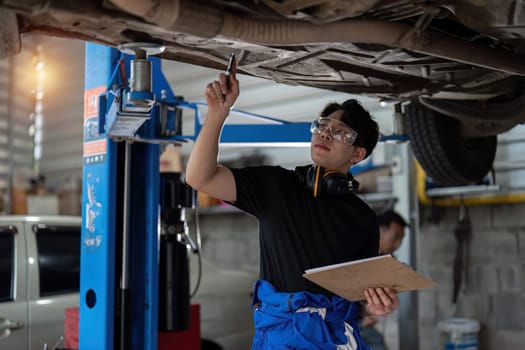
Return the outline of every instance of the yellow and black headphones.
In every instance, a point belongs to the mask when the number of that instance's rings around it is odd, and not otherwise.
[[[296,173],[300,179],[312,193],[314,197],[321,197],[327,195],[336,195],[356,192],[359,186],[359,182],[355,180],[350,173],[344,174],[340,172],[332,170],[327,170],[319,165],[311,165],[307,166],[300,166],[295,169]]]

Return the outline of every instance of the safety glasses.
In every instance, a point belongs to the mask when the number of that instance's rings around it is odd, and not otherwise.
[[[352,145],[355,143],[358,133],[354,130],[344,123],[338,120],[330,118],[324,117],[320,117],[312,122],[310,129],[312,134],[320,134],[324,132],[328,132],[334,140],[350,145]]]

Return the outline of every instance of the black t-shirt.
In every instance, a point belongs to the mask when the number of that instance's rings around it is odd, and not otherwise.
[[[312,268],[375,256],[378,254],[379,240],[379,229],[374,211],[353,193],[341,194],[315,198],[301,181],[294,171],[275,166],[259,166],[232,170],[236,183],[237,201],[231,204],[259,219],[260,251],[260,278],[269,281],[280,291],[285,292],[307,291],[332,295],[331,293],[302,277],[305,270]]]

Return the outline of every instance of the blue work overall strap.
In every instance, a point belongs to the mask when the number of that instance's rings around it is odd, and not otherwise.
[[[290,349],[299,350],[326,350],[349,349],[367,350],[371,349],[363,341],[360,335],[357,321],[361,308],[359,303],[350,302],[337,296],[330,298],[325,295],[308,292],[286,293],[277,291],[273,285],[264,280],[258,280],[254,286],[254,297],[252,305],[256,307],[254,314],[255,334],[252,350]],[[344,346],[353,342],[355,340],[354,346]]]

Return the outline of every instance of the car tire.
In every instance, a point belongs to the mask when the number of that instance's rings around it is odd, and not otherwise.
[[[446,186],[457,186],[478,183],[491,170],[495,156],[497,145],[497,136],[492,136],[472,138],[465,138],[460,135],[460,121],[426,107],[417,101],[412,101],[405,109],[407,120],[407,134],[410,140],[413,152],[422,167],[434,183]]]

